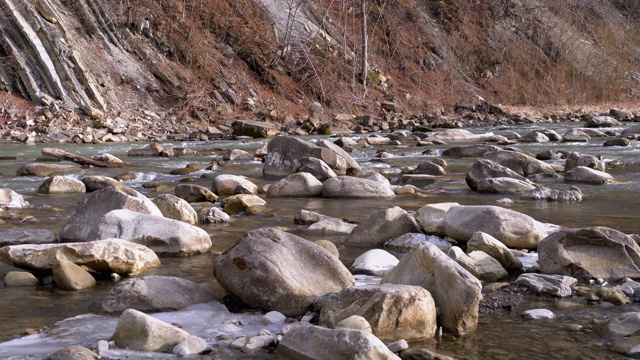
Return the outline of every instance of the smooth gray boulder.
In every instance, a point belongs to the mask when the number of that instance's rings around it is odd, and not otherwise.
[[[239,214],[246,211],[252,207],[264,206],[268,203],[257,195],[247,194],[237,194],[224,198],[220,203],[225,213],[230,215],[234,215]]]
[[[564,172],[564,182],[573,182],[594,185],[605,185],[614,183],[615,179],[609,174],[605,172],[582,166],[580,166]]]
[[[635,139],[639,134],[640,136],[640,125],[634,125],[624,129],[621,133],[622,138],[628,138]]]
[[[603,335],[612,340],[612,346],[608,349],[623,354],[632,358],[637,358],[640,354],[640,312],[626,312],[611,318],[604,326],[604,333]]]
[[[599,116],[595,116],[591,117],[586,121],[584,126],[588,128],[593,128],[614,127],[619,126],[622,124],[613,117],[605,115],[601,115]]]
[[[458,158],[465,158],[470,157],[472,158],[481,157],[488,152],[502,150],[498,147],[493,145],[471,145],[465,146],[454,147],[447,149],[442,152],[443,156],[448,156]]]
[[[527,183],[532,184],[529,180],[514,171],[491,160],[485,159],[477,159],[474,163],[465,178],[465,181],[471,190],[478,191],[478,183],[485,179],[496,178],[512,178],[520,181],[523,183]]]
[[[467,256],[461,248],[454,246],[448,250],[447,255],[468,271],[473,275],[480,280],[490,282],[494,282],[508,275],[508,273],[501,265],[498,261],[485,253],[481,251],[471,251]]]
[[[338,176],[338,177],[325,180],[323,184],[322,196],[326,198],[365,198],[388,197],[392,197],[396,195],[388,184],[383,183],[373,180],[348,176]]]
[[[323,302],[320,312],[319,325],[334,328],[343,320],[355,315],[362,316],[371,325],[372,333],[384,342],[391,342],[402,339],[409,341],[417,341],[429,339],[435,336],[437,326],[436,319],[437,315],[434,301],[430,293],[420,286],[385,284],[346,288],[339,292],[327,295]]]
[[[76,173],[81,171],[81,167],[74,165],[55,164],[47,163],[29,163],[20,167],[16,172],[16,176],[51,176],[56,175],[71,174]]]
[[[220,196],[240,194],[258,194],[258,187],[244,176],[228,174],[220,174],[214,178],[212,182],[211,191]]]
[[[477,191],[480,193],[505,194],[516,194],[528,191],[534,189],[535,185],[528,180],[524,181],[508,177],[499,177],[495,178],[489,178],[480,180],[477,184]]]
[[[66,290],[79,290],[95,286],[96,282],[95,278],[86,270],[80,266],[70,261],[64,260],[60,260],[53,265],[52,270],[53,279],[57,287]]]
[[[337,174],[323,161],[319,159],[315,158],[301,158],[300,161],[300,167],[295,171],[300,172],[306,172],[311,174],[319,180],[323,181],[329,178],[337,177]]]
[[[198,215],[191,205],[185,200],[170,194],[161,194],[152,199],[153,203],[157,206],[163,215],[167,218],[184,222],[188,224],[197,224],[198,220]]]
[[[333,169],[338,174],[347,174],[347,160],[332,149],[316,145],[298,138],[286,136],[277,136],[269,141],[267,148],[268,152],[265,158],[263,169],[263,175],[268,178],[278,177],[283,177],[296,172],[301,165],[301,159],[306,158],[317,158],[323,161]]]
[[[358,256],[353,262],[350,269],[355,274],[362,274],[379,276],[383,276],[394,268],[400,262],[393,254],[381,249],[371,249]]]
[[[551,141],[549,137],[543,133],[539,131],[533,131],[521,136],[518,140],[519,142],[536,143],[546,143]]]
[[[128,156],[161,156],[161,155],[164,150],[164,149],[160,144],[156,143],[151,143],[153,144],[149,144],[143,148],[134,148],[130,149],[127,153]]]
[[[190,336],[189,333],[173,325],[157,319],[137,310],[131,309],[127,309],[120,316],[114,333],[111,338],[118,347],[147,352],[169,352],[179,343]]]
[[[595,170],[604,171],[606,170],[606,166],[604,162],[600,157],[592,155],[584,154],[577,152],[568,152],[565,162],[565,172],[569,171],[573,169],[581,166],[591,168]]]
[[[215,259],[214,274],[221,286],[250,306],[279,311],[288,316],[296,316],[303,315],[315,297],[331,292],[335,292],[356,284],[353,276],[338,259],[322,247],[302,238],[274,228],[260,228],[244,234],[234,248]]]
[[[110,211],[120,209],[125,209],[148,215],[162,216],[161,212],[158,208],[152,201],[142,194],[125,186],[122,186],[118,188],[110,187],[87,194],[83,200],[78,206],[68,222],[63,227],[60,233],[61,241],[66,242],[89,241],[100,239],[98,235],[99,225],[103,216]]]
[[[239,136],[249,136],[255,138],[270,138],[275,136],[280,133],[278,129],[273,125],[269,123],[260,121],[256,121],[245,119],[240,118],[232,121],[232,126],[233,134]]]
[[[523,265],[509,249],[508,247],[490,235],[479,231],[474,233],[467,243],[467,253],[474,251],[482,251],[495,259],[508,271],[522,271]]]
[[[270,185],[267,191],[267,197],[310,197],[317,196],[322,194],[323,184],[315,177],[312,174],[304,172],[298,172],[287,176]]]
[[[527,176],[535,174],[547,174],[556,175],[556,169],[550,165],[531,156],[515,151],[510,151],[502,150],[498,151],[488,152],[483,155],[483,158],[493,161],[514,171],[522,176]]]
[[[530,190],[523,193],[520,198],[522,200],[535,200],[556,201],[560,202],[569,201],[574,201],[578,202],[582,201],[582,193],[580,189],[557,190],[548,188],[543,186],[537,186]]]
[[[294,218],[294,223],[297,224],[310,225],[317,222],[324,220],[330,219],[334,219],[332,217],[311,211],[309,211],[304,209],[300,209],[296,214]]]
[[[539,294],[547,294],[560,297],[570,296],[572,293],[572,289],[577,283],[577,279],[569,276],[528,273],[520,275],[516,281],[516,284],[527,287]]]
[[[46,229],[14,228],[16,227],[5,230],[0,230],[0,247],[9,245],[30,244],[45,244],[57,242],[57,236],[53,231]]]
[[[311,325],[302,325],[294,328],[284,335],[276,350],[276,355],[279,359],[296,360],[304,359],[325,360],[400,360],[400,358],[390,351],[382,341],[372,334],[365,331],[345,328],[332,329]]]
[[[616,230],[604,227],[593,227],[591,228],[561,230],[551,234],[540,242],[538,249],[540,271],[546,274],[554,274],[565,275],[583,279],[602,278],[613,281],[627,277],[632,279],[640,278],[640,247],[631,237]]]
[[[444,217],[446,213],[451,207],[460,205],[459,203],[453,202],[444,203],[428,204],[422,207],[416,212],[414,216],[417,222],[424,232],[428,234],[440,235],[445,236],[446,232],[444,224]]]
[[[103,310],[109,312],[119,312],[130,308],[142,311],[156,312],[161,311],[178,310],[197,303],[203,303],[215,300],[215,296],[211,290],[202,285],[186,279],[168,276],[143,276],[145,277],[133,278],[120,282],[113,287],[101,303]]]
[[[26,208],[30,207],[29,203],[25,200],[23,196],[12,190],[7,188],[2,188],[4,189],[0,189],[0,209],[15,208]]]
[[[434,135],[435,138],[441,140],[473,140],[477,139],[481,136],[464,129],[446,129]]]
[[[216,207],[211,207],[206,209],[203,209],[199,215],[199,223],[205,224],[212,223],[218,224],[221,223],[225,223],[230,221],[231,217],[221,209]]]
[[[467,242],[475,232],[481,231],[492,236],[510,248],[531,249],[537,248],[538,244],[551,230],[550,226],[539,222],[525,214],[501,207],[488,205],[478,206],[459,206],[450,208],[445,215],[444,220],[446,235],[457,240]]]
[[[39,281],[32,273],[25,271],[9,271],[4,275],[3,280],[5,287],[30,287],[38,285]]]
[[[446,174],[446,171],[439,165],[435,164],[430,161],[426,161],[421,163],[411,172],[414,174],[421,174],[437,176],[441,176]]]
[[[306,229],[314,234],[318,234],[326,236],[337,235],[342,235],[346,236],[350,235],[353,230],[357,225],[345,222],[338,219],[330,218],[313,223]]]
[[[402,208],[396,206],[392,208],[377,210],[372,213],[362,222],[353,229],[347,240],[348,244],[363,244],[375,246],[382,246],[387,240],[412,232],[421,232],[419,227],[413,216],[409,214]]]
[[[361,172],[361,168],[357,161],[350,156],[346,151],[339,146],[328,140],[324,139],[319,139],[315,144],[320,147],[329,149],[345,160],[346,164],[346,174],[351,175],[356,175]]]
[[[38,188],[37,193],[46,194],[76,193],[82,193],[86,192],[86,188],[85,184],[81,181],[75,178],[68,176],[53,176],[45,180]]]
[[[479,304],[482,297],[481,292],[482,286],[479,280],[449,257],[433,244],[425,243],[411,250],[392,271],[383,277],[382,284],[389,283],[421,286],[430,292],[437,306],[440,310],[441,324],[446,331],[458,336],[469,333],[477,328]]]
[[[98,225],[98,239],[117,238],[126,240],[146,246],[159,254],[189,255],[208,252],[212,245],[211,239],[206,231],[196,226],[180,221],[163,217],[139,213],[124,209],[112,211],[104,215]]]
[[[84,267],[93,272],[106,273],[131,274],[135,275],[145,271],[146,269],[160,265],[160,260],[154,252],[145,246],[119,239],[107,239],[88,242],[59,244],[27,245],[13,245],[0,248],[0,260],[18,267],[42,270],[50,270],[55,263],[60,260],[67,260]]]

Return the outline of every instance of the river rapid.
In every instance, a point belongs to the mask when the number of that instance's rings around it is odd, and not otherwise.
[[[447,174],[428,187],[424,194],[400,195],[387,199],[266,198],[268,211],[257,216],[234,216],[230,223],[199,225],[209,233],[214,245],[210,253],[188,257],[163,257],[161,266],[143,274],[178,276],[217,287],[212,272],[216,254],[231,247],[241,234],[252,229],[267,226],[277,226],[310,240],[325,239],[334,241],[340,251],[340,258],[348,268],[354,259],[369,248],[348,246],[341,237],[319,237],[306,231],[306,226],[294,224],[293,217],[300,208],[359,223],[375,210],[398,205],[408,211],[414,211],[428,203],[455,202],[465,205],[497,205],[497,199],[510,198],[515,202],[504,206],[529,215],[539,221],[551,223],[564,227],[606,226],[630,234],[640,233],[640,147],[602,147],[604,140],[595,138],[587,143],[520,143],[513,145],[532,155],[545,150],[572,151],[601,156],[606,162],[620,160],[628,165],[606,169],[619,183],[603,186],[579,185],[585,195],[582,202],[521,201],[517,195],[479,194],[470,190],[463,179],[475,159],[445,158]],[[526,298],[510,311],[481,312],[477,331],[462,338],[445,337],[416,345],[468,359],[509,359],[517,357],[535,359],[576,359],[580,358],[619,359],[624,357],[608,350],[606,341],[597,331],[598,324],[615,314],[626,311],[640,311],[635,304],[613,307],[597,305],[563,306],[563,300]],[[174,185],[186,176],[169,175],[170,170],[184,167],[190,163],[206,164],[220,159],[228,149],[242,149],[252,153],[269,140],[263,139],[241,139],[210,142],[163,142],[162,147],[184,147],[208,154],[174,158],[154,157],[126,157],[128,149],[145,147],[146,143],[72,144],[0,144],[0,162],[0,188],[9,188],[23,195],[31,205],[30,209],[0,211],[0,229],[19,227],[52,230],[58,234],[85,194],[44,195],[35,193],[45,177],[17,177],[16,170],[23,164],[37,162],[43,147],[54,147],[85,156],[108,153],[131,163],[136,167],[125,169],[90,168],[72,176],[98,175],[115,176],[129,171],[135,173],[135,179],[123,182],[128,186],[150,197],[159,195],[151,188],[144,188],[143,184],[152,181]],[[100,303],[114,283],[109,279],[99,279],[97,287],[76,292],[62,291],[44,282],[33,288],[0,288],[0,341],[4,342],[22,335],[27,328],[40,329],[53,326],[58,321],[82,314],[101,312]],[[400,145],[359,148],[352,155],[366,171],[373,172],[418,164],[437,157],[448,147],[479,143],[483,139],[472,141],[447,141],[446,145],[418,147],[416,139],[405,139]],[[230,161],[219,173],[244,175],[259,186],[270,182],[262,178],[262,164],[257,161]],[[541,307],[552,309],[557,315],[556,320],[541,322],[525,321],[520,314],[523,310]],[[511,128],[468,128],[473,132],[487,137],[511,129],[523,135],[539,127],[519,126]],[[559,178],[535,180],[539,184],[556,189],[568,189],[569,185]],[[196,184],[210,188],[212,179],[201,177],[211,171],[202,170],[190,175]],[[572,123],[546,125],[561,134],[578,124]],[[567,331],[570,324],[580,324],[585,327],[580,331]],[[391,155],[385,158],[376,158],[376,153],[382,149]],[[422,155],[427,149],[437,149],[431,155]],[[620,131],[624,128],[611,128],[606,130]],[[320,137],[302,137],[312,141]]]

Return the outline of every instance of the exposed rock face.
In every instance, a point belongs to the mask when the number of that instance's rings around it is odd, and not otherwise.
[[[54,176],[45,180],[40,186],[36,192],[46,194],[65,193],[82,193],[86,192],[85,184],[81,181],[71,177],[67,176]]]
[[[23,196],[12,190],[7,188],[3,188],[5,189],[0,189],[0,208],[25,208],[30,206],[28,202],[24,200]]]
[[[361,223],[352,230],[351,234],[347,240],[351,244],[363,244],[379,246],[383,245],[385,241],[402,235],[406,233],[415,232],[420,232],[420,229],[414,218],[401,208],[396,206],[392,208],[379,210],[375,211],[370,215]]]
[[[153,202],[145,196],[136,191],[123,186],[119,188],[110,187],[88,194],[78,206],[68,223],[63,226],[60,236],[62,241],[89,241],[99,239],[98,233],[99,225],[104,215],[112,210],[125,209],[145,214],[158,216],[162,216],[161,212]]]
[[[456,335],[465,334],[476,329],[478,318],[479,303],[482,298],[481,292],[482,286],[479,280],[463,268],[434,245],[429,243],[425,243],[411,250],[400,262],[397,267],[382,279],[382,283],[417,285],[422,286],[430,292],[437,306],[440,310],[441,324],[446,331]]]
[[[483,180],[494,178],[512,178],[520,181],[526,184],[531,182],[525,178],[520,174],[491,160],[485,159],[477,159],[474,163],[465,178],[467,185],[474,191],[478,191],[478,184]]]
[[[291,330],[285,334],[277,348],[276,353],[279,358],[291,360],[306,359],[328,360],[343,359],[376,360],[399,360],[400,358],[391,352],[380,339],[365,331],[344,328],[336,329],[328,329],[323,327],[310,325],[302,325]]]
[[[378,181],[367,179],[348,176],[337,176],[339,177],[327,179],[323,184],[322,196],[326,198],[364,198],[387,197],[395,196],[395,194],[387,182],[386,184]]]
[[[111,340],[115,341],[116,345],[121,348],[128,348],[133,350],[142,351],[167,352],[172,350],[174,346],[191,335],[187,332],[177,327],[152,317],[134,309],[128,309],[122,313],[119,319],[114,333]]]
[[[386,342],[391,342],[401,339],[412,341],[424,340],[434,336],[437,328],[435,304],[429,292],[420,286],[384,284],[382,285],[353,287],[328,295],[321,307],[319,325],[333,328],[341,321],[353,315],[360,315],[369,322],[374,335]]]
[[[304,314],[309,306],[316,297],[326,293],[339,291],[346,287],[354,285],[355,281],[349,272],[340,261],[325,249],[300,237],[272,228],[264,228],[251,231],[242,236],[239,242],[233,249],[217,258],[214,271],[216,279],[226,290],[242,299],[247,305],[279,311],[288,316],[296,316]]]
[[[200,228],[174,219],[139,213],[124,209],[111,211],[103,216],[98,225],[97,237],[101,239],[117,238],[126,240],[147,246],[158,254],[190,255],[207,252],[213,244],[207,232]]]
[[[345,157],[331,149],[319,146],[294,137],[281,136],[277,136],[270,141],[268,145],[268,153],[264,160],[263,175],[266,177],[283,177],[296,172],[301,165],[301,159],[306,158],[317,158],[323,161],[333,169],[338,174],[345,174],[347,171],[347,161]],[[352,161],[350,156],[344,152]]]
[[[610,280],[617,280],[625,277],[636,278],[640,277],[640,248],[632,238],[616,230],[603,227],[594,227],[559,231],[550,235],[540,242],[538,249],[539,255],[539,264],[542,272],[548,274],[557,274],[589,279],[594,278],[604,278]]]
[[[103,309],[108,312],[116,312],[123,311],[130,308],[142,311],[159,311],[176,310],[181,309],[193,304],[213,301],[215,298],[212,292],[204,286],[189,280],[176,277],[162,276],[147,276],[143,277],[129,279],[121,282],[111,289],[102,303]]]
[[[549,227],[524,214],[496,206],[482,205],[484,206],[459,206],[450,208],[445,215],[444,220],[446,234],[454,239],[467,242],[476,231],[481,231],[494,237],[509,247],[532,249],[537,248],[538,244],[550,231]]]
[[[21,245],[7,246],[0,249],[0,260],[16,266],[44,270],[51,269],[53,265],[60,260],[66,260],[85,267],[95,272],[127,274],[139,274],[148,268],[160,265],[160,261],[155,253],[145,246],[118,239],[106,239],[81,243],[30,245]]]

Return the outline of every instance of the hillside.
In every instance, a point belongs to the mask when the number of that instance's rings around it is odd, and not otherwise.
[[[314,1],[292,0],[103,0],[0,0],[0,90],[49,106],[53,101],[62,108],[78,108],[98,119],[110,118],[131,119],[149,110],[175,124],[193,127],[223,123],[228,119],[241,115],[278,122],[300,121],[309,116],[330,120],[335,114],[378,115],[383,102],[392,102],[393,114],[451,114],[456,103],[478,103],[481,98],[493,104],[547,108],[607,105],[626,106],[638,102],[640,83],[640,6],[635,0],[498,0],[450,0],[434,1],[414,0]],[[366,35],[366,58],[363,51],[363,28]],[[363,77],[363,58],[367,67]]]

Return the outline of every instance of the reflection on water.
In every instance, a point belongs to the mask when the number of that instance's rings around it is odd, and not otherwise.
[[[229,224],[209,224],[201,226],[211,235],[214,245],[211,253],[185,258],[162,258],[163,266],[150,270],[149,274],[177,276],[215,286],[212,274],[216,254],[233,246],[240,236],[248,230],[266,226],[277,226],[311,240],[326,238],[335,242],[341,253],[341,260],[348,266],[356,256],[368,249],[349,246],[341,237],[322,237],[308,233],[303,226],[293,224],[293,218],[298,210],[304,209],[356,222],[364,220],[374,210],[397,206],[413,212],[428,203],[455,202],[466,205],[496,204],[496,200],[507,197],[515,201],[507,207],[527,214],[538,220],[568,227],[606,226],[628,233],[640,233],[640,166],[632,165],[612,170],[612,175],[626,182],[607,186],[579,185],[586,197],[582,203],[561,203],[538,201],[520,201],[516,195],[496,195],[480,194],[470,191],[463,179],[474,160],[446,158],[448,174],[426,189],[426,194],[397,196],[390,199],[332,199],[312,198],[290,199],[267,199],[269,211],[258,216],[234,217]],[[77,177],[87,174],[113,176],[129,171],[141,174],[136,179],[125,183],[150,197],[157,196],[153,189],[141,188],[142,183],[149,180],[174,184],[185,176],[168,175],[171,169],[184,167],[191,162],[204,164],[220,159],[227,149],[240,148],[251,152],[263,145],[265,141],[221,141],[213,143],[162,143],[163,146],[188,147],[208,154],[172,159],[167,158],[125,157],[128,149],[142,147],[147,144],[54,145],[0,145],[0,156],[16,156],[17,160],[0,160],[0,187],[10,188],[24,195],[31,205],[31,209],[0,212],[0,230],[11,227],[46,228],[57,233],[75,209],[77,203],[83,198],[83,194],[36,195],[36,190],[45,177],[16,177],[15,172],[21,165],[37,161],[42,147],[57,147],[70,152],[88,156],[103,153],[110,153],[134,164],[131,169],[84,169]],[[586,331],[572,333],[563,329],[563,324],[572,322],[589,323],[609,315],[611,311],[591,306],[583,309],[584,314],[558,309],[559,319],[542,325],[522,320],[519,309],[506,313],[481,314],[478,331],[459,339],[446,338],[441,342],[421,345],[470,359],[511,359],[515,354],[527,358],[565,359],[570,358],[621,358],[605,349],[602,338],[594,332]],[[30,327],[39,328],[78,314],[100,311],[100,302],[112,286],[110,280],[102,279],[95,288],[77,292],[63,292],[45,285],[34,288],[0,288],[0,342]],[[400,146],[384,147],[393,156],[385,159],[375,159],[376,151],[382,147],[363,148],[353,155],[367,169],[410,166],[435,158],[421,153],[428,148],[415,146],[416,140],[407,140]],[[521,144],[515,145],[532,154],[551,148],[558,151],[577,151],[632,163],[640,161],[639,147],[619,148],[603,148],[600,139],[587,144]],[[229,162],[222,172],[245,175],[259,186],[268,183],[262,177],[262,165],[257,162]],[[542,184],[557,189],[567,189],[570,184],[563,183],[561,179],[545,179]],[[201,171],[193,175],[196,184],[210,187],[211,180],[198,177],[205,172]],[[433,146],[439,152],[451,146],[469,144],[469,142],[452,142],[448,145]],[[542,307],[546,304],[524,303],[523,308]],[[476,132],[500,132],[493,129],[470,129]],[[558,125],[553,128],[562,135],[565,125]],[[35,218],[36,222],[24,221],[27,216]],[[518,128],[521,134],[532,129]]]

